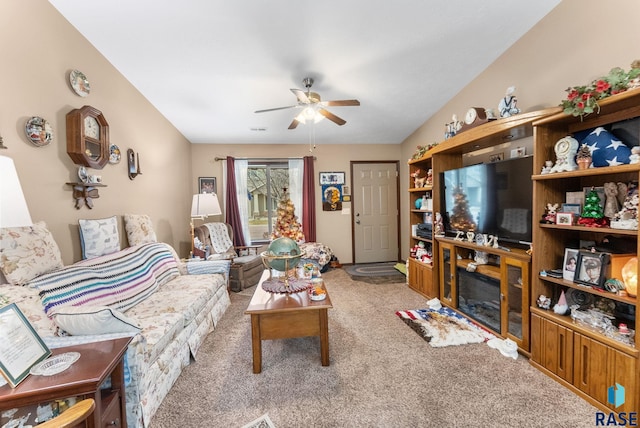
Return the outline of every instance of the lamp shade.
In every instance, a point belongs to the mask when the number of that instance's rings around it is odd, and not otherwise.
[[[15,166],[13,160],[5,156],[0,156],[0,228],[11,227],[19,227],[32,225],[32,221],[21,187]]]
[[[204,218],[213,215],[218,215],[222,213],[218,200],[216,193],[205,193],[193,195],[191,213],[191,218]]]

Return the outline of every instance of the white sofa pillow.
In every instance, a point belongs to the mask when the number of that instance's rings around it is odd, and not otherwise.
[[[70,335],[92,335],[112,333],[137,333],[141,329],[135,321],[116,310],[105,306],[70,306],[57,309],[52,313],[52,317],[57,326]]]
[[[44,222],[38,222],[31,226],[7,228],[0,228],[0,269],[8,282],[14,285],[24,285],[40,275],[62,268],[63,264],[59,248]]]
[[[114,253],[120,250],[120,246],[117,219],[117,216],[108,218],[91,220],[79,219],[81,246],[84,259],[89,259],[108,254]]]
[[[125,214],[124,216],[125,228],[127,235],[129,246],[134,246],[147,243],[157,242],[157,238],[153,228],[153,225],[149,216],[147,215]]]

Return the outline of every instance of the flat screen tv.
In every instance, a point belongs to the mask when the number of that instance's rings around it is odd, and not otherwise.
[[[447,235],[455,235],[457,231],[481,233],[498,236],[499,242],[530,244],[532,239],[532,180],[533,156],[526,156],[492,163],[472,165],[443,172],[441,178],[441,189],[444,225]]]

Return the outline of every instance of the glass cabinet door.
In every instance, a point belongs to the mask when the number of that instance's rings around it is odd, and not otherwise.
[[[456,294],[455,285],[455,253],[453,249],[449,244],[442,243],[439,245],[440,267],[440,298],[442,302],[452,307],[456,307],[454,305],[457,299],[455,299]]]
[[[505,261],[506,270],[503,282],[503,298],[505,323],[506,331],[502,331],[521,344],[528,341],[528,320],[523,318],[522,314],[527,312],[522,309],[529,306],[529,299],[527,294],[529,277],[528,265],[518,260],[507,258]]]

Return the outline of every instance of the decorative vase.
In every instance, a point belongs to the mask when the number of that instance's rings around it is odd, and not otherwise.
[[[416,198],[415,204],[415,208],[417,209],[421,209],[422,205],[422,198],[418,198],[417,200]]]
[[[578,168],[579,170],[583,170],[588,169],[592,161],[591,157],[587,158],[578,158],[577,160]]]

